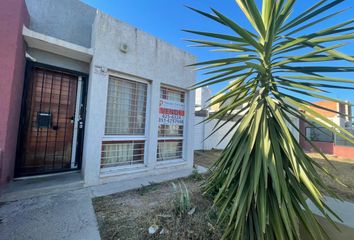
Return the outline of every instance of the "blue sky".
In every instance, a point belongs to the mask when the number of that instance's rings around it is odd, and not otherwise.
[[[240,25],[250,27],[250,25],[241,11],[236,4],[234,0],[127,0],[81,0],[84,2],[120,20],[135,26],[140,29],[168,42],[193,54],[200,60],[208,60],[220,57],[218,53],[208,51],[204,48],[195,48],[189,47],[189,43],[183,40],[187,38],[197,38],[199,37],[180,31],[183,29],[188,29],[215,32],[222,32],[226,30],[204,17],[199,15],[184,6],[190,6],[205,11],[212,7],[226,15],[237,21]],[[309,32],[338,23],[339,22],[350,19],[354,16],[354,0],[346,0],[332,11],[352,7],[348,11],[327,21],[317,25],[317,27],[310,28]],[[295,5],[293,16],[299,14],[319,0],[298,0]],[[354,92],[349,90],[342,91],[334,90],[329,95],[333,97],[354,102]],[[354,55],[354,43],[347,46],[340,49],[350,55]],[[221,84],[210,87],[214,93],[223,86]],[[340,77],[352,78],[354,74],[344,74]],[[200,74],[198,74],[198,81],[204,77]],[[256,0],[258,4],[262,1]]]

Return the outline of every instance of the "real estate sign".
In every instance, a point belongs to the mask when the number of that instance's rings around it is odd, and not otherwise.
[[[164,125],[184,125],[185,107],[184,103],[176,101],[168,100],[164,99],[160,99],[159,108],[159,124]]]

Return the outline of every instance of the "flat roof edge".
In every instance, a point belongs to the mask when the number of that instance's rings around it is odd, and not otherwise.
[[[31,30],[23,25],[22,34],[28,46],[34,48],[49,52],[66,57],[77,60],[85,62],[90,62],[93,56],[93,48],[88,48],[72,43],[53,37],[40,33]]]

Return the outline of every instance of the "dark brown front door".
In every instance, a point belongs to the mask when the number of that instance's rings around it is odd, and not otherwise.
[[[32,67],[28,79],[28,91],[25,95],[25,108],[22,112],[23,116],[22,137],[21,144],[17,161],[17,176],[23,176],[37,174],[41,174],[69,170],[73,168],[72,157],[73,145],[74,124],[76,108],[76,100],[78,84],[78,77],[62,72],[39,67]]]

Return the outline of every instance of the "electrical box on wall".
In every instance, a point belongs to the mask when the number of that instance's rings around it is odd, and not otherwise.
[[[120,51],[124,53],[127,53],[128,51],[128,45],[124,43],[121,43],[120,46]]]

